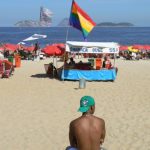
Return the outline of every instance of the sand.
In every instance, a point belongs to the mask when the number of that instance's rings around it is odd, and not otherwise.
[[[116,63],[119,69],[118,75],[115,82],[86,82],[86,89],[78,89],[79,85],[79,82],[67,81],[63,82],[58,80],[46,78],[44,64],[50,62],[50,58],[39,62],[27,61],[22,61],[22,65],[21,68],[16,68],[13,76],[8,79],[0,79],[0,150],[63,150],[69,145],[68,134],[69,125],[70,121],[81,115],[77,110],[79,106],[79,99],[84,95],[90,95],[94,97],[96,102],[96,110],[95,115],[104,118],[106,125],[106,138],[103,146],[108,150],[150,150],[150,74],[150,61],[148,60],[133,61],[117,60]]]

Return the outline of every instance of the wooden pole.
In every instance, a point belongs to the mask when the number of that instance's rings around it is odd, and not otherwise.
[[[54,54],[53,56],[53,79],[54,77]]]
[[[116,55],[114,52],[114,66],[115,68],[115,63]]]
[[[63,82],[64,80],[64,70],[65,68],[64,69],[65,65],[64,67],[65,63],[66,59],[65,61],[66,57],[66,47],[65,49],[64,58],[63,71],[62,69],[63,77]],[[68,26],[66,36],[66,42],[67,42],[69,31],[70,26]]]

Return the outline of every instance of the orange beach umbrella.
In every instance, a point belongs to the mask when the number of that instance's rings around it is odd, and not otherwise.
[[[49,56],[54,56],[52,55],[59,56],[60,56],[64,54],[65,48],[64,44],[51,44],[53,45],[49,45],[42,49],[42,53],[43,52]]]
[[[19,46],[14,44],[12,44],[6,43],[8,44],[4,44],[4,48],[7,50],[13,51],[17,50]]]
[[[119,48],[120,51],[124,51],[128,50],[128,46],[124,45],[121,45]]]

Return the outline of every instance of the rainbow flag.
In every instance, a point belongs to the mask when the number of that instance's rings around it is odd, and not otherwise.
[[[88,14],[81,9],[74,0],[72,2],[71,12],[69,20],[69,24],[75,28],[81,31],[83,35],[84,39],[86,39],[88,35],[94,27],[96,24],[88,15]]]

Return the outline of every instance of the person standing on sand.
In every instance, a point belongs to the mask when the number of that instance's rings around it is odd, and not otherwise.
[[[95,111],[95,102],[93,97],[89,96],[85,96],[81,98],[80,103],[80,109],[79,107],[78,111],[82,112],[82,116],[72,121],[71,121],[70,125],[69,134],[70,146],[65,149],[68,150],[102,150],[101,146],[104,141],[105,137],[105,124],[104,120],[93,115]]]

